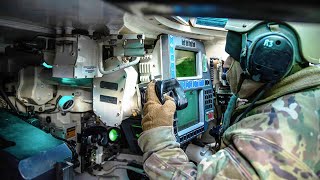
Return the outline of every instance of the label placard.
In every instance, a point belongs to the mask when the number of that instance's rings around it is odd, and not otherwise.
[[[74,137],[75,137],[76,133],[76,127],[70,127],[72,128],[68,128],[66,134],[66,139],[68,139]]]

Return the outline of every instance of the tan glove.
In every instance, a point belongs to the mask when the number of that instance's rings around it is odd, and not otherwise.
[[[165,95],[165,103],[162,105],[157,96],[155,90],[155,83],[151,82],[148,86],[146,92],[147,102],[144,106],[143,110],[144,112],[144,116],[142,120],[142,127],[143,131],[146,131],[157,127],[164,126],[173,126],[173,122],[174,114],[176,110],[176,106],[173,98]]]

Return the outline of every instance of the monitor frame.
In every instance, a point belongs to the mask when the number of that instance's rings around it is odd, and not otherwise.
[[[160,47],[161,69],[162,79],[166,79],[175,78],[178,80],[180,80],[201,79],[203,75],[202,73],[203,63],[203,53],[204,47],[202,43],[196,40],[191,39],[178,36],[168,35],[163,35],[160,39]],[[175,49],[179,50],[182,50],[194,52],[196,53],[196,76],[188,77],[176,77]]]
[[[205,95],[205,92],[212,88],[210,80],[210,75],[208,75],[208,70],[207,66],[208,64],[204,44],[200,41],[178,36],[170,35],[161,35],[159,40],[156,45],[157,48],[154,54],[156,58],[159,57],[160,63],[159,61],[160,67],[159,72],[161,72],[161,79],[167,79],[176,78],[179,82],[182,88],[186,91],[193,90],[199,90],[199,122],[187,128],[179,131],[178,126],[178,120],[176,112],[173,124],[174,133],[176,137],[177,142],[182,144],[187,142],[201,134],[207,129],[208,125],[207,115],[208,111],[207,106],[204,99]],[[175,50],[182,50],[191,51],[196,53],[196,71],[197,75],[190,77],[176,77],[176,67]],[[209,111],[214,111],[210,109]]]

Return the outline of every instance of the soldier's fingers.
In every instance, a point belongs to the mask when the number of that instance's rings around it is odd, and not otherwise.
[[[161,104],[156,94],[155,89],[155,84],[154,82],[150,82],[148,85],[146,93],[147,99],[147,101],[154,101],[160,104]]]
[[[145,115],[151,110],[149,109],[154,109],[161,106],[160,104],[154,101],[150,101],[152,100],[148,101],[148,102],[144,104],[143,110],[143,114]]]
[[[163,109],[167,111],[174,112],[176,111],[176,106],[174,100],[170,99],[166,100],[163,106]]]
[[[175,99],[170,96],[166,94],[164,95],[165,101],[169,100],[174,101],[174,100]]]

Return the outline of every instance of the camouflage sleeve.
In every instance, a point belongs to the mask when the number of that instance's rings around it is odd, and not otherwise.
[[[171,126],[162,126],[144,132],[141,136],[138,141],[140,147],[144,153],[144,168],[146,172],[151,179],[195,179],[196,175],[196,166],[191,162],[189,162],[188,158],[180,147],[179,143],[177,143]]]
[[[225,179],[227,178],[246,179],[254,177],[250,174],[245,174],[239,169],[246,168],[239,163],[239,155],[237,159],[236,152],[235,150],[229,147],[219,151],[218,153],[201,161],[197,168],[192,162],[189,162],[188,158],[182,149],[179,148],[179,143],[177,143],[171,127],[158,127],[145,132],[143,134],[139,139],[139,145],[145,154],[144,155],[144,169],[151,179],[206,179],[221,178]]]
[[[228,147],[232,148],[237,151],[236,158],[243,167],[243,172],[252,174],[252,169],[259,179],[319,179],[320,175],[320,105],[320,90],[311,90],[309,91],[284,96],[256,108],[247,115],[247,117],[229,128],[224,134],[223,138]]]
[[[315,92],[311,91],[282,97],[272,102],[268,103],[256,108],[245,118],[232,126],[224,133],[223,140],[227,147],[219,151],[215,154],[202,160],[197,167],[192,163],[189,162],[187,157],[176,142],[171,127],[159,127],[146,132],[139,138],[139,145],[145,154],[144,157],[145,162],[144,167],[151,179],[260,179],[319,179],[320,175],[320,105],[319,101],[320,97],[320,91]]]

